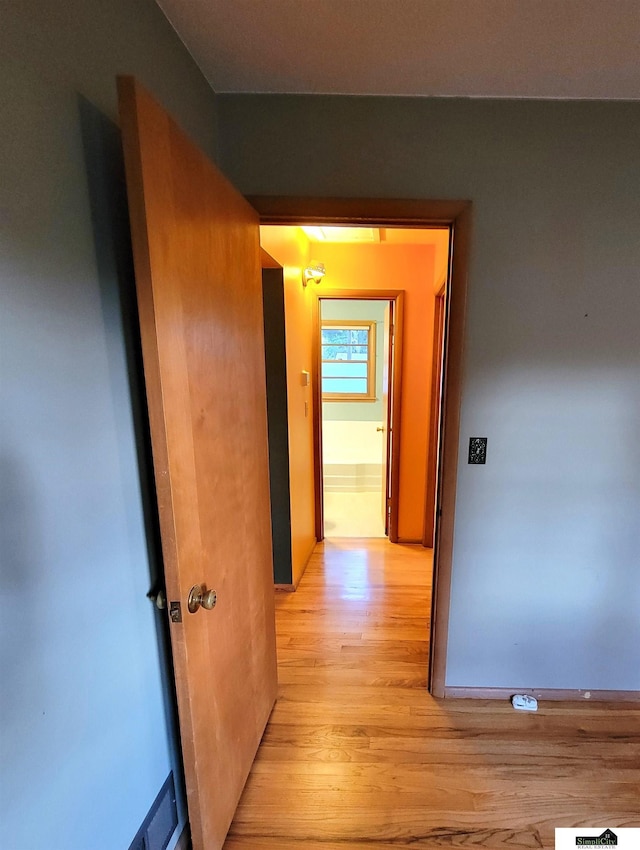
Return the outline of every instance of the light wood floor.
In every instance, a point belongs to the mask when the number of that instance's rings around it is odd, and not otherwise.
[[[325,536],[329,541],[339,538],[347,537],[354,538],[385,538],[382,508],[382,492],[372,492],[362,491],[334,492],[326,490],[323,497],[324,523]]]
[[[277,594],[279,696],[225,846],[225,850],[395,850],[399,848],[457,847],[516,848],[552,847],[555,826],[640,827],[640,709],[627,705],[545,703],[536,714],[516,713],[507,702],[434,700],[426,691],[430,553],[418,546],[393,546],[385,540],[365,541],[334,541],[318,547],[296,594]]]

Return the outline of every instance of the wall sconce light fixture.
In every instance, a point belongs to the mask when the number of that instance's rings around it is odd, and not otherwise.
[[[303,286],[306,287],[309,282],[312,281],[318,285],[326,274],[325,266],[323,263],[311,262],[303,271],[302,278]]]

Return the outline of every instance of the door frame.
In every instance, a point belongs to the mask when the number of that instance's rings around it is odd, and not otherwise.
[[[434,298],[434,310],[430,408],[429,436],[426,478],[425,515],[423,533],[423,545],[428,548],[434,548],[436,513],[439,441],[442,412],[442,375],[445,344],[446,312],[447,312],[446,297],[447,282],[445,280]]]
[[[447,302],[448,306],[445,339],[441,436],[436,514],[431,622],[431,640],[428,681],[431,694],[442,699],[445,695],[446,664],[451,590],[462,380],[468,274],[472,223],[472,203],[466,200],[442,200],[363,198],[327,198],[271,196],[249,196],[248,200],[258,212],[262,224],[280,225],[321,225],[338,224],[380,227],[415,227],[446,226],[450,228],[450,265]]]
[[[402,373],[402,347],[404,290],[372,290],[368,289],[348,290],[331,289],[317,292],[313,306],[312,333],[313,354],[312,377],[315,402],[313,406],[314,482],[316,511],[315,515],[316,537],[319,542],[324,539],[324,495],[322,443],[322,400],[320,345],[321,312],[320,300],[373,300],[394,302],[394,329],[395,347],[393,365],[393,373],[390,377],[394,388],[392,417],[394,424],[394,438],[392,443],[390,488],[391,496],[391,510],[389,516],[389,540],[393,543],[398,543],[398,502],[401,423]],[[387,422],[386,440],[389,439]],[[385,489],[388,482],[384,482]]]

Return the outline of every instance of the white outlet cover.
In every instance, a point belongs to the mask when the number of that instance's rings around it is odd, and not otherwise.
[[[524,711],[537,711],[538,707],[537,699],[528,695],[516,694],[511,697],[511,702],[514,709]]]

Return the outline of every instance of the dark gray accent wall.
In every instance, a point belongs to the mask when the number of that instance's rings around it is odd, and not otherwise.
[[[0,92],[3,120],[0,142],[1,428],[0,591],[2,595],[0,719],[3,781],[0,799],[1,845],[19,850],[112,850],[129,846],[170,770],[180,771],[162,634],[155,609],[146,597],[161,567],[152,545],[153,520],[147,472],[140,464],[145,438],[139,386],[130,380],[136,371],[131,266],[116,117],[116,73],[133,73],[154,92],[209,154],[215,155],[215,104],[213,94],[157,6],[150,0],[66,0],[27,0],[3,4],[0,34]],[[185,823],[184,801],[180,800],[181,825]]]
[[[451,686],[640,689],[640,344],[640,103],[490,101],[292,96],[223,96],[219,101],[222,165],[240,190],[252,194],[471,199],[475,207],[465,357],[447,683]],[[487,465],[465,464],[469,436],[488,436]]]
[[[264,316],[269,458],[274,583],[291,585],[293,581],[292,560],[289,448],[285,324],[284,285],[283,269],[262,269],[263,302]]]

